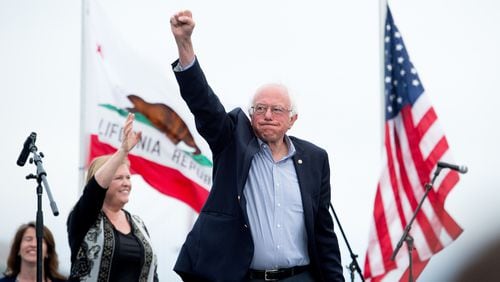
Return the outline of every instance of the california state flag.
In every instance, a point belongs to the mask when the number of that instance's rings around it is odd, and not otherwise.
[[[82,87],[83,144],[87,150],[83,155],[85,167],[96,156],[113,153],[121,143],[122,127],[128,112],[134,112],[136,117],[134,125],[136,131],[142,131],[142,140],[129,154],[132,174],[141,176],[132,178],[132,192],[129,203],[124,207],[143,218],[151,234],[153,241],[164,240],[160,243],[177,238],[178,246],[171,248],[171,258],[166,262],[160,260],[159,267],[165,266],[165,272],[170,272],[178,250],[193,221],[193,212],[199,212],[207,197],[211,186],[212,164],[210,160],[211,156],[203,139],[197,134],[192,116],[181,98],[173,75],[167,61],[161,68],[141,57],[127,44],[107,16],[102,4],[96,0],[85,1],[83,48]],[[191,210],[191,216],[187,216],[181,210]],[[181,227],[175,220],[185,222]],[[163,23],[168,26],[168,16]],[[170,34],[158,34],[157,36],[167,36]]]

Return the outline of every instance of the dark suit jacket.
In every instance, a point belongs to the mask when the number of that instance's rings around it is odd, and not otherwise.
[[[182,97],[186,102],[190,110],[194,114],[197,130],[207,141],[213,153],[213,185],[208,198],[199,216],[187,238],[181,250],[174,269],[184,280],[201,281],[239,281],[244,280],[253,256],[254,247],[246,211],[246,202],[243,192],[253,157],[259,148],[258,142],[248,118],[239,107],[228,113],[210,88],[197,60],[192,67],[182,72],[175,72]],[[328,157],[326,151],[306,141],[290,136],[297,152],[293,158],[301,192],[312,272],[318,281],[344,281],[337,238],[333,229],[333,222],[329,212],[330,194],[330,173]]]

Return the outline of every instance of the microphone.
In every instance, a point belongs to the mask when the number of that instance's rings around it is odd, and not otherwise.
[[[17,165],[22,166],[24,166],[28,158],[32,145],[33,147],[36,140],[36,134],[37,133],[33,132],[27,138],[25,142],[24,143],[23,148],[19,156],[17,161]]]
[[[461,166],[457,165],[449,164],[445,162],[438,162],[437,165],[438,167],[443,168],[448,168],[456,171],[463,174],[467,173],[468,169],[467,166]]]

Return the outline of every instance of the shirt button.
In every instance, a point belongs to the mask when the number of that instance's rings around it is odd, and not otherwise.
[[[277,227],[280,228],[282,226],[279,224],[277,224]]]
[[[277,206],[280,207],[282,205],[279,203],[277,203]]]
[[[280,249],[280,245],[277,245],[277,249]]]

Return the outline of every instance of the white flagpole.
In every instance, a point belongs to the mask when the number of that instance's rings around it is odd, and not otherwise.
[[[380,34],[379,35],[379,48],[380,48],[379,52],[380,56],[379,60],[380,64],[379,70],[380,70],[380,88],[381,110],[381,133],[382,131],[381,138],[381,148],[383,148],[384,141],[385,123],[385,55],[384,51],[385,39],[385,22],[386,18],[387,6],[388,5],[387,0],[379,0],[379,17],[380,15],[379,22],[380,27],[379,30]]]
[[[88,134],[86,126],[86,108],[87,104],[86,95],[86,74],[87,70],[86,55],[86,51],[88,36],[87,25],[88,27],[88,21],[89,5],[88,0],[81,0],[81,7],[82,11],[81,14],[82,19],[81,24],[81,65],[80,98],[80,135],[79,139],[80,143],[79,162],[78,168],[79,172],[79,178],[78,187],[80,192],[84,188],[85,170],[86,160],[88,155],[89,141]]]

